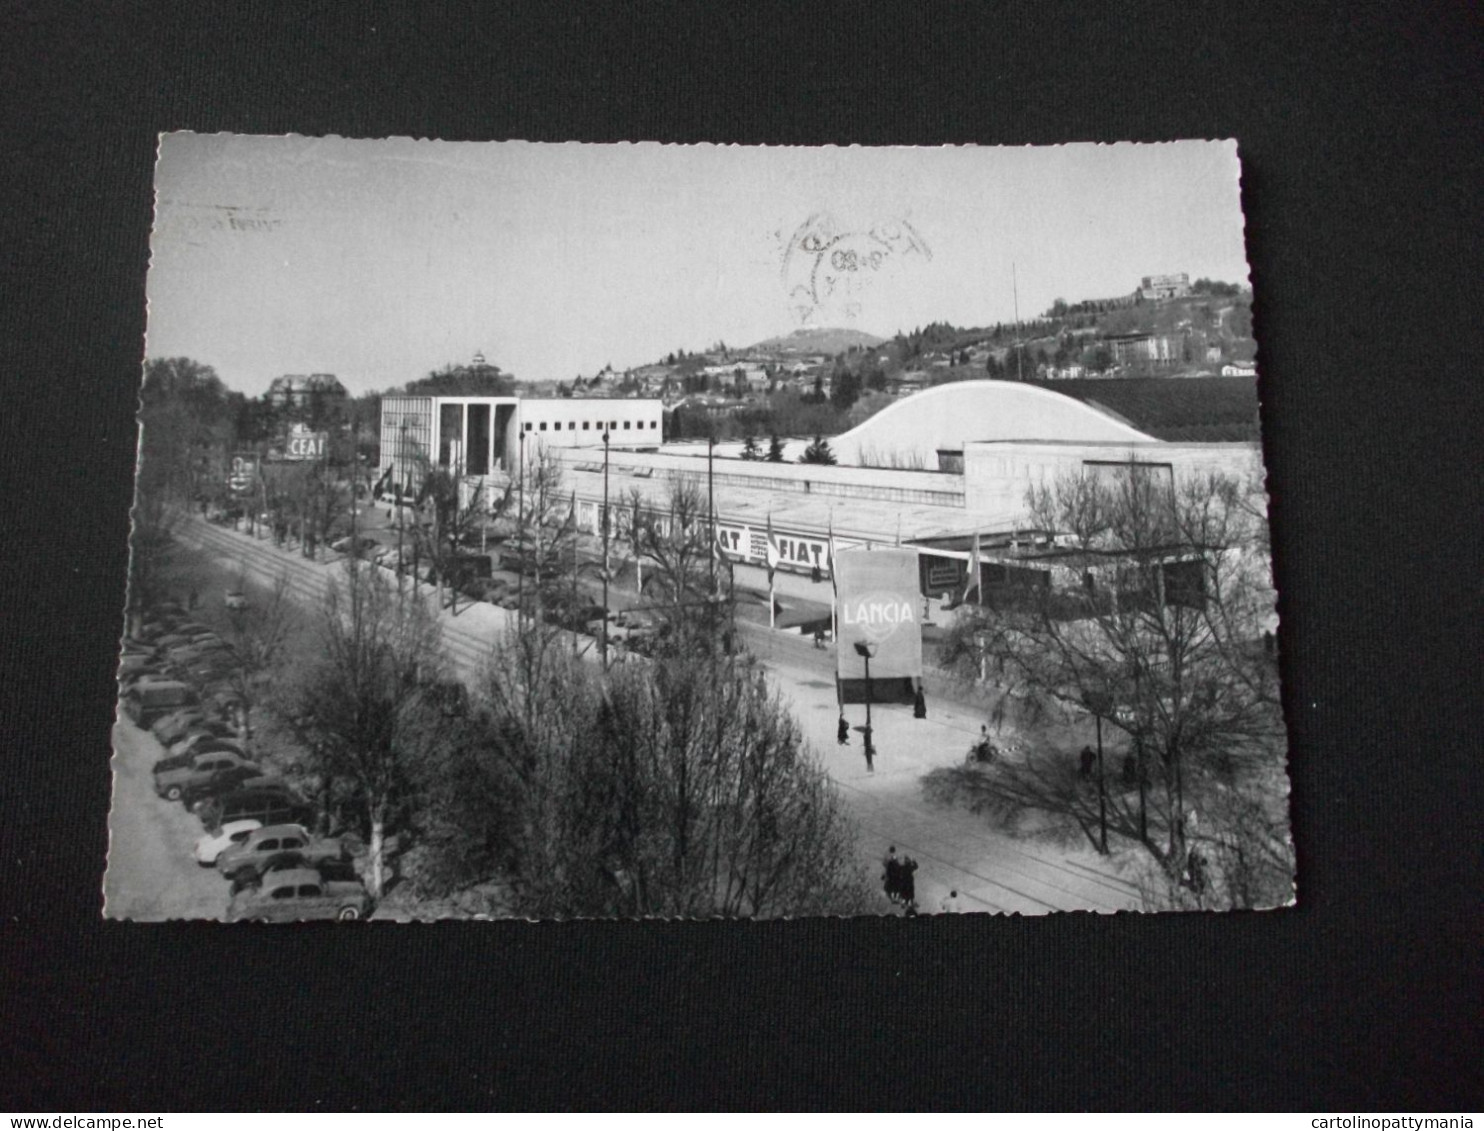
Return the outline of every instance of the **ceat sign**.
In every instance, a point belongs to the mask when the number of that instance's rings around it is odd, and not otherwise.
[[[323,457],[328,433],[311,431],[301,424],[296,424],[290,429],[285,446],[285,458],[291,460],[311,460]]]
[[[836,555],[838,645],[837,650],[837,674],[844,680],[864,679],[866,659],[855,649],[858,642],[868,647],[871,679],[920,678],[922,666],[921,607],[917,549],[843,550]]]

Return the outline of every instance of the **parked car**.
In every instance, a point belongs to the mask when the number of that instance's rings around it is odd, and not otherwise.
[[[339,838],[316,838],[300,823],[285,823],[264,826],[252,833],[243,841],[223,851],[218,858],[217,866],[222,875],[230,879],[245,874],[253,876],[260,874],[267,862],[285,852],[297,853],[307,868],[323,860],[343,860],[347,854]]]
[[[155,792],[168,800],[181,800],[186,791],[205,784],[221,771],[247,767],[250,771],[249,777],[261,774],[261,768],[241,755],[227,751],[220,751],[194,755],[189,765],[154,772]]]
[[[166,671],[162,664],[152,660],[147,666],[120,675],[119,680],[121,696],[125,696],[143,683],[174,682],[174,676]]]
[[[180,800],[187,808],[194,810],[202,804],[226,793],[241,789],[282,787],[287,791],[287,784],[280,778],[251,762],[216,771],[206,780],[193,783],[182,788]]]
[[[237,820],[256,819],[265,826],[289,823],[303,824],[312,821],[316,814],[315,808],[296,793],[283,787],[270,788],[256,787],[239,789],[207,801],[196,810],[206,828],[215,829]]]
[[[198,702],[195,693],[188,685],[177,681],[152,681],[136,685],[123,695],[123,708],[135,724],[143,728],[151,728],[156,722],[182,709],[194,706]]]
[[[157,720],[150,728],[155,738],[167,747],[191,729],[209,721],[203,705],[196,701],[185,707]]]
[[[225,606],[228,610],[235,611],[245,610],[248,606],[248,602],[246,596],[242,591],[233,589],[227,592],[224,599]]]
[[[376,539],[359,535],[353,540],[347,536],[338,540],[331,545],[331,550],[337,553],[348,555],[354,553],[359,556],[367,554],[371,550],[379,545]]]
[[[195,849],[195,858],[201,867],[214,867],[222,851],[231,845],[240,843],[261,826],[261,822],[255,819],[246,819],[230,822],[214,832],[207,832],[198,839]]]
[[[243,889],[270,885],[276,882],[276,876],[286,871],[309,868],[318,873],[322,880],[340,882],[358,882],[360,878],[352,862],[348,859],[307,859],[303,853],[295,851],[287,851],[275,854],[266,859],[258,869],[240,869],[231,880],[230,892],[234,895]]]
[[[325,919],[356,920],[369,913],[372,904],[369,895],[361,881],[331,881],[323,879],[317,871],[308,868],[278,872],[272,883],[243,889],[230,898],[228,910],[228,921],[285,922]]]
[[[156,761],[152,769],[155,774],[190,766],[199,756],[217,753],[230,753],[251,761],[248,754],[236,743],[231,740],[210,736],[190,748],[166,756]]]
[[[221,720],[207,720],[193,727],[169,745],[168,754],[175,755],[189,752],[195,747],[204,743],[219,741],[228,743],[230,748],[237,748],[238,733],[231,723]]]

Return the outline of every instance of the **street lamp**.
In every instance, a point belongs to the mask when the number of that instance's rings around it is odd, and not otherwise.
[[[524,422],[519,424],[518,439],[518,449],[519,471],[517,533],[520,539],[520,561],[518,573],[518,631],[523,632],[525,611],[524,594],[524,578],[528,552],[525,534],[524,490],[525,470],[524,443],[525,439]]]
[[[864,731],[865,754],[869,773],[874,771],[873,763],[874,751],[871,715],[872,701],[872,686],[870,672],[870,661],[875,651],[876,645],[863,641],[856,641],[854,645],[855,651],[864,659],[865,667],[866,697],[866,721]]]
[[[1086,692],[1083,698],[1085,706],[1094,714],[1096,725],[1097,745],[1096,749],[1099,799],[1100,851],[1102,855],[1108,855],[1106,803],[1106,781],[1104,771],[1104,755],[1101,728],[1101,719],[1112,710],[1111,697],[1105,692]]]

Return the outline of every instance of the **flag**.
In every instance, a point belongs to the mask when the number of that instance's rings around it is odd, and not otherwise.
[[[973,537],[969,567],[962,598],[965,603],[971,593],[980,588],[981,558],[980,534],[976,531]]]
[[[633,515],[631,519],[631,537],[636,569],[636,592],[642,593],[643,588],[641,550],[640,545],[641,541],[642,525],[640,501],[637,495],[634,499]]]
[[[771,590],[773,585],[775,572],[780,559],[777,542],[771,526],[771,515],[767,517],[766,538],[766,561],[769,585]]]
[[[831,511],[829,518],[827,550],[827,560],[834,599],[831,608],[831,640],[838,640],[838,615],[839,593],[837,570],[836,546],[833,531],[833,516]],[[837,678],[837,701],[839,697],[838,678]]]
[[[829,519],[827,553],[827,564],[829,569],[833,592],[838,600],[838,584],[836,576],[836,546],[833,532],[832,517],[832,512]]]

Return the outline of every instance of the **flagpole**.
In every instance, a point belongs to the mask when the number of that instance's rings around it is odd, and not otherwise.
[[[767,519],[767,540],[765,557],[767,568],[769,600],[770,629],[776,628],[776,606],[774,596],[774,584],[778,555],[771,524],[771,514]]]
[[[831,607],[831,639],[838,645],[838,590],[836,554],[835,541],[833,531],[833,505],[829,511],[828,545],[829,565],[833,597]]]

